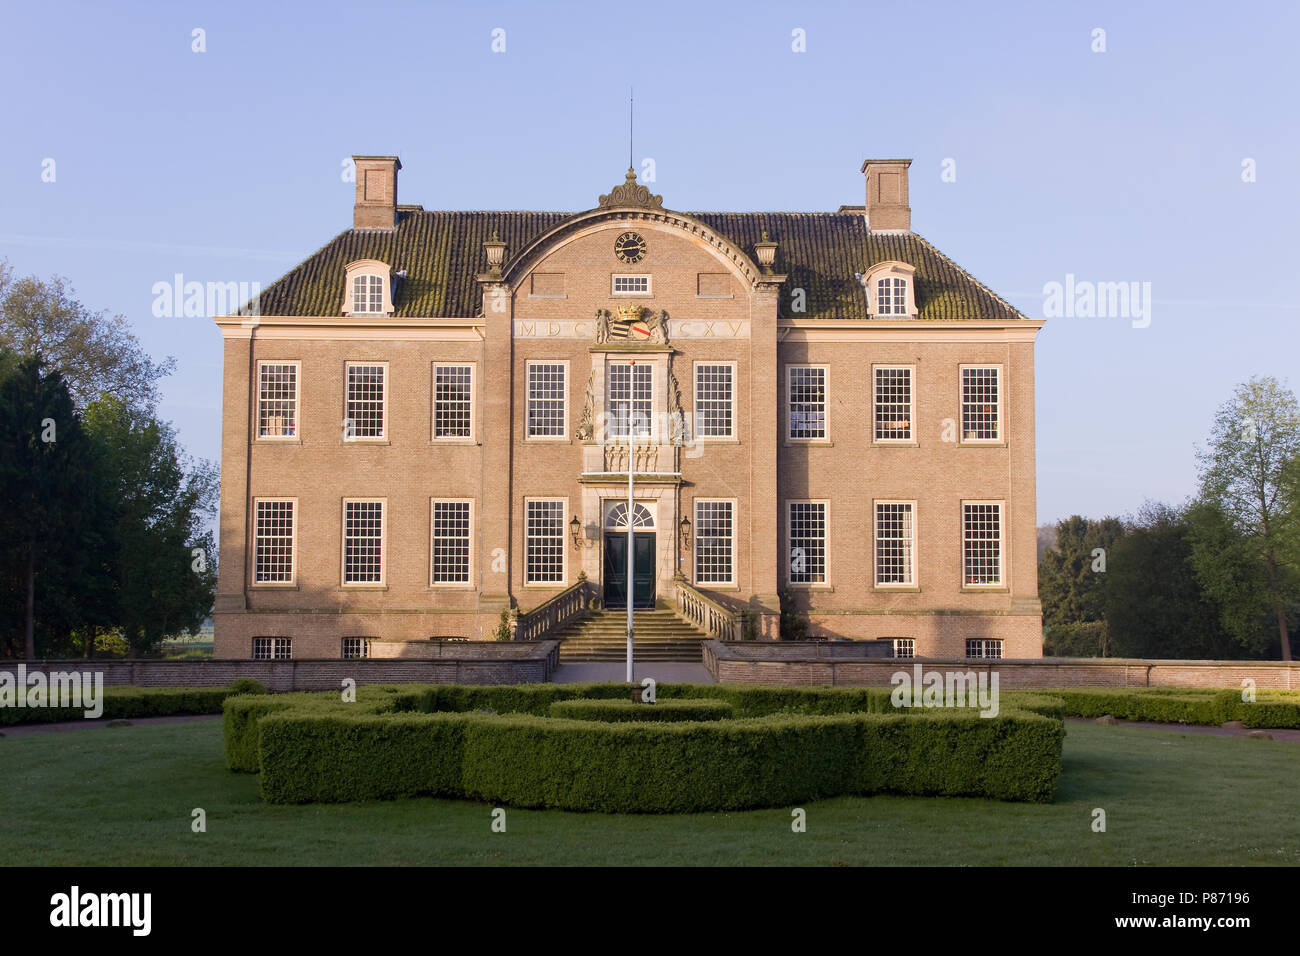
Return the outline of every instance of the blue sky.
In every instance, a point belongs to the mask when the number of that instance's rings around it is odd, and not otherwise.
[[[1054,318],[1039,336],[1037,354],[1038,520],[1132,512],[1147,498],[1177,502],[1195,490],[1194,448],[1235,383],[1259,373],[1287,379],[1300,351],[1295,228],[1300,219],[1300,124],[1294,121],[1300,5],[1270,2],[1235,8],[1206,3],[645,3],[616,8],[600,4],[74,3],[9,4],[0,36],[0,78],[9,94],[0,169],[0,253],[18,274],[67,275],[86,305],[128,316],[149,352],[179,360],[161,408],[193,455],[219,459],[221,338],[208,318],[153,318],[153,285],[181,272],[187,280],[269,283],[350,224],[353,185],[341,181],[341,161],[352,153],[401,155],[400,200],[437,208],[585,210],[626,170],[626,88],[637,86],[636,161],[652,157],[666,206],[686,210],[826,210],[863,202],[862,159],[910,155],[913,228],[1030,316],[1043,317],[1046,282],[1151,282],[1151,325],[1135,329],[1128,318]],[[505,29],[506,52],[491,52],[493,29]],[[192,52],[194,28],[205,30],[206,52]],[[792,52],[793,30],[804,30],[807,52]],[[42,160],[53,158],[55,182],[42,182]],[[1243,160],[1254,160],[1256,182],[1242,182]],[[946,159],[955,161],[956,181],[941,179]],[[1096,28],[1105,30],[1105,52],[1093,52]]]

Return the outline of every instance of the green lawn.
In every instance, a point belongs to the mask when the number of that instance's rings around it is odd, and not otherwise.
[[[0,864],[195,865],[601,864],[1182,865],[1300,864],[1300,819],[1292,810],[1300,774],[1300,747],[1293,743],[1068,723],[1063,772],[1054,804],[1012,804],[972,799],[882,797],[837,799],[807,804],[807,833],[791,833],[789,810],[671,816],[616,816],[508,809],[506,834],[491,833],[490,806],[462,801],[414,799],[386,803],[269,807],[259,802],[255,777],[226,771],[222,757],[222,723],[215,721],[39,734],[0,740]],[[208,833],[191,833],[191,809],[206,809]],[[1092,809],[1105,808],[1108,833],[1091,832]]]

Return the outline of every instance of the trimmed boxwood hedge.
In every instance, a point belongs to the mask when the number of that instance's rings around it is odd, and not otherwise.
[[[100,720],[189,715],[216,714],[222,713],[223,701],[240,693],[247,694],[252,690],[232,687],[201,688],[112,686],[102,688],[103,708]],[[0,726],[85,720],[85,708],[30,708],[2,707],[0,711]]]
[[[266,698],[233,698],[225,704],[227,760],[232,769],[259,771],[262,797],[272,803],[385,799],[422,794],[469,797],[516,806],[611,812],[689,812],[770,806],[836,795],[884,792],[978,796],[1025,801],[1050,801],[1060,769],[1063,730],[1060,700],[1047,695],[1003,694],[1000,716],[982,719],[975,709],[894,710],[885,689],[700,687],[660,684],[655,707],[631,704],[626,684],[359,688],[356,703],[342,704],[338,694],[297,694]],[[673,723],[607,722],[548,717],[554,703],[587,700],[576,707],[605,713],[670,710],[669,702],[700,704],[713,699],[729,703],[740,718]]]
[[[631,700],[577,699],[552,702],[549,708],[549,717],[611,722],[659,722],[712,721],[733,718],[734,710],[733,705],[723,700],[701,698],[697,699],[665,699],[652,704]]]
[[[1254,703],[1242,702],[1241,691],[1182,688],[1134,688],[1058,689],[1047,692],[1063,700],[1066,715],[1089,718],[1106,715],[1134,721],[1214,726],[1236,719],[1249,727],[1300,728],[1300,692],[1260,690]]]

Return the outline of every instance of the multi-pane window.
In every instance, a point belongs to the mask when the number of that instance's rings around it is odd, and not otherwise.
[[[294,438],[298,436],[297,412],[298,396],[298,363],[279,363],[263,362],[258,365],[258,438]]]
[[[787,372],[789,431],[787,436],[791,439],[816,440],[826,438],[826,371],[825,367],[803,366],[788,366]]]
[[[431,554],[432,584],[468,584],[470,580],[470,503],[466,501],[434,501],[432,505],[431,522],[432,533]]]
[[[963,367],[961,371],[962,403],[962,427],[963,439],[967,441],[995,441],[1001,438],[999,414],[1000,404],[999,367]]]
[[[651,365],[622,363],[610,365],[608,371],[608,408],[609,426],[606,434],[614,438],[626,438],[630,432],[636,437],[648,437],[651,433],[652,389],[653,371]]]
[[[1002,639],[983,639],[969,639],[965,640],[966,650],[966,659],[1002,659]]]
[[[353,277],[353,313],[381,313],[383,309],[383,278],[376,275],[359,275]]]
[[[650,277],[646,275],[613,275],[612,280],[612,294],[647,294],[650,289]]]
[[[343,659],[364,659],[369,657],[370,641],[365,638],[352,637],[342,639],[342,653],[341,655]]]
[[[529,500],[525,506],[525,583],[530,585],[541,584],[561,584],[564,580],[564,564],[565,500]]]
[[[294,537],[295,503],[291,500],[268,500],[258,499],[255,504],[254,555],[254,582],[258,584],[288,584],[294,581]]]
[[[875,584],[880,585],[912,585],[914,581],[913,553],[914,549],[914,524],[913,505],[909,502],[878,502],[875,509]]]
[[[253,640],[252,655],[254,660],[286,660],[291,659],[291,638],[281,638],[256,637]]]
[[[826,542],[827,516],[825,502],[788,502],[788,529],[790,553],[789,582],[793,584],[824,584],[827,579]]]
[[[912,369],[907,367],[877,367],[874,371],[875,408],[874,413],[874,436],[877,441],[910,441],[913,436],[913,402]]]
[[[697,363],[695,367],[695,402],[696,436],[703,438],[734,438],[733,411],[733,384],[734,366],[728,363]]]
[[[906,280],[896,277],[886,277],[878,280],[876,284],[877,292],[877,315],[906,315]]]
[[[1002,505],[998,503],[963,503],[964,585],[1000,585],[1002,581]]]
[[[695,500],[695,572],[696,584],[709,584],[728,585],[733,583],[734,506],[731,501]]]
[[[344,438],[386,438],[385,402],[386,396],[386,366],[382,364],[364,364],[348,363],[346,367],[346,403],[344,429]]]
[[[915,640],[906,638],[896,638],[892,640],[893,648],[893,656],[896,658],[902,658],[911,659],[915,657]]]
[[[434,438],[470,438],[472,434],[472,365],[437,365],[434,369]]]
[[[381,585],[384,580],[383,551],[384,539],[384,502],[372,500],[350,500],[344,502],[344,560],[343,585],[371,584]]]
[[[564,437],[566,433],[566,365],[560,362],[530,362],[527,367],[527,426],[526,436],[530,438],[553,437]]]

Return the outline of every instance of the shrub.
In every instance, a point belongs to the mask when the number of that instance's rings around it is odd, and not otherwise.
[[[203,688],[175,687],[163,688],[120,686],[102,688],[102,713],[98,719],[104,720],[221,713],[223,701],[236,693],[231,687]],[[49,707],[33,708],[1,707],[0,712],[0,726],[36,723],[51,723],[86,719],[84,707]]]
[[[227,760],[232,769],[260,769],[263,799],[274,803],[394,798],[419,794],[457,795],[520,806],[613,812],[689,812],[779,805],[840,794],[884,792],[984,796],[1010,800],[1049,800],[1059,773],[1063,732],[1060,720],[1005,705],[998,718],[981,718],[974,709],[896,711],[886,689],[701,687],[663,684],[654,707],[630,702],[626,684],[491,687],[440,686],[360,689],[357,704],[344,704],[335,693],[234,698],[226,704]],[[639,719],[641,713],[717,711],[728,704],[747,719],[654,723]],[[555,711],[638,716],[634,721],[595,721],[542,716]],[[1050,713],[1062,706],[1058,698],[1019,693],[1018,701]]]
[[[550,717],[605,722],[658,722],[713,721],[734,717],[734,708],[729,702],[715,699],[666,699],[653,704],[634,702],[629,699],[602,700],[598,699],[557,700],[549,705]]]
[[[267,694],[267,689],[263,684],[255,679],[245,677],[236,679],[231,685],[231,690],[237,694]]]

